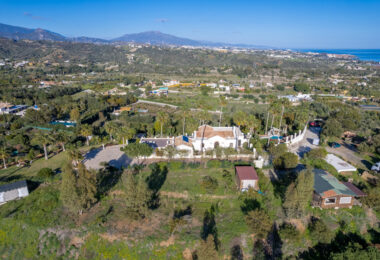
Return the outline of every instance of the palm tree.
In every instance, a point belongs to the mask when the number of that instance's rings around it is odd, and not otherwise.
[[[77,150],[75,149],[70,149],[69,151],[69,155],[71,159],[73,164],[75,167],[78,166],[80,160],[84,159],[83,158],[82,154]]]
[[[167,122],[168,124],[169,118],[168,114],[163,112],[159,112],[157,116],[157,120],[159,121],[161,130],[161,138],[163,135],[163,124],[164,126]]]
[[[1,157],[3,161],[4,169],[7,169],[6,159],[10,157],[10,155],[5,148],[2,148],[0,151],[0,157]]]
[[[250,114],[247,119],[247,127],[249,128],[249,132],[252,136],[252,132],[253,133],[259,128],[261,123],[259,119],[255,116],[252,114]]]
[[[201,111],[200,110],[199,117],[200,121],[200,125],[204,125],[206,121],[210,120],[211,118],[211,116],[209,112],[205,109]]]
[[[219,99],[220,111],[219,126],[220,128],[222,119],[222,115],[223,111],[222,113],[223,107],[225,107],[227,104],[227,102],[224,96],[220,96]]]
[[[107,122],[105,125],[106,132],[110,135],[110,140],[113,141],[113,138],[117,131],[119,127],[116,123],[111,121],[112,122]]]
[[[183,119],[183,135],[185,135],[186,119],[186,118],[190,116],[190,111],[188,107],[187,106],[183,106],[181,109],[181,115]]]
[[[92,127],[90,125],[86,124],[82,125],[81,124],[80,133],[80,134],[86,138],[86,143],[89,147],[89,136],[93,135],[92,134]]]
[[[61,145],[63,151],[66,151],[65,147],[65,143],[66,143],[70,140],[70,136],[66,133],[62,131],[58,131],[60,132],[56,132],[54,136],[55,140]]]
[[[235,113],[233,119],[236,124],[240,127],[243,126],[243,127],[247,125],[247,118],[248,116],[246,112],[242,111],[239,111]]]
[[[41,144],[43,145],[44,153],[45,160],[49,160],[48,159],[47,145],[51,143],[53,140],[51,136],[51,135],[40,132],[38,132],[35,136],[32,141],[37,144]]]
[[[117,134],[118,136],[122,138],[123,147],[125,147],[126,144],[128,144],[128,140],[133,138],[135,136],[136,132],[137,131],[133,128],[122,127],[118,129]]]

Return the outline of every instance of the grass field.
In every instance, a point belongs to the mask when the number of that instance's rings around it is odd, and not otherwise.
[[[50,168],[55,171],[59,171],[67,161],[68,157],[66,153],[62,152],[46,160],[43,158],[37,159],[39,160],[34,161],[30,167],[21,167],[13,166],[6,169],[0,170],[0,183],[5,183],[16,180],[27,179],[33,179],[41,168]]]
[[[231,249],[235,244],[239,244],[246,258],[252,257],[254,237],[246,223],[244,207],[248,206],[244,195],[237,191],[234,176],[234,167],[232,163],[218,164],[210,163],[192,166],[176,162],[159,163],[161,171],[159,178],[152,179],[152,167],[146,167],[138,174],[145,180],[159,190],[157,206],[151,209],[144,219],[132,219],[128,217],[125,210],[123,177],[104,194],[100,196],[97,204],[80,216],[73,215],[64,208],[59,198],[60,174],[48,181],[43,182],[25,198],[0,206],[0,253],[4,258],[13,259],[69,258],[91,259],[181,259],[199,247],[201,239],[201,233],[205,223],[205,212],[215,207],[214,225],[215,233],[219,241],[219,254],[222,259],[231,256]],[[375,216],[369,223],[369,216],[363,208],[354,207],[353,209],[329,210],[309,209],[309,213],[323,220],[331,230],[361,233],[367,230],[368,223],[375,227],[377,220]],[[4,180],[14,178],[34,179],[39,169],[47,166],[58,171],[69,158],[64,152],[47,160],[41,159],[33,163],[32,167],[19,169],[15,167],[0,171],[0,177]],[[264,195],[255,194],[259,207],[268,211],[274,221],[282,221],[281,199],[273,196],[273,186],[259,170],[260,179],[259,184]],[[291,242],[284,240],[282,248],[284,254],[291,255],[303,250],[315,244],[306,230],[298,240]],[[210,176],[214,185],[206,185],[204,180]],[[113,178],[119,178],[116,172]],[[168,171],[163,171],[167,165]],[[175,218],[179,214],[181,218]]]

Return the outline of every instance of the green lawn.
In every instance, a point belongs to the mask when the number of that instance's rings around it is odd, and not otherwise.
[[[64,165],[68,159],[67,153],[62,152],[46,160],[43,158],[37,159],[39,160],[34,161],[30,167],[23,167],[21,168],[16,166],[8,167],[10,168],[0,170],[0,182],[5,183],[13,180],[26,179],[30,179],[36,176],[39,170],[46,167],[55,170],[60,170]]]

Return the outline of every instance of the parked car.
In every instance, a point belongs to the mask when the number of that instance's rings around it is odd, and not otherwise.
[[[341,144],[340,144],[336,142],[333,142],[329,145],[333,148],[337,148],[341,147]]]
[[[318,121],[313,121],[309,123],[309,126],[312,127],[321,127],[322,126],[322,122]]]

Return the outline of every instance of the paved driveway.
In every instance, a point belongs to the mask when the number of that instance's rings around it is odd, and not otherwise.
[[[318,138],[321,130],[321,128],[317,127],[311,127],[306,130],[306,133],[304,139],[296,144],[293,145],[289,147],[290,152],[296,153],[299,157],[303,157],[305,153],[306,153],[312,149],[318,148],[318,146],[312,144],[313,139]]]
[[[116,145],[114,146],[105,147],[104,151],[103,148],[94,149],[87,153],[83,161],[85,165],[88,169],[93,169],[97,170],[102,168],[104,167],[100,164],[103,162],[107,162],[112,166],[118,168],[127,167],[132,161],[132,159],[128,158],[124,152],[120,151],[121,146],[123,145]]]

